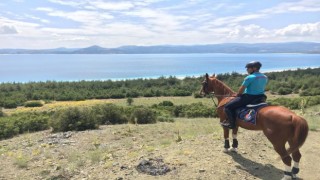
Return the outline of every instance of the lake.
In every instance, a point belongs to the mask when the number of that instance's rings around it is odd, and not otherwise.
[[[277,71],[281,70],[302,68],[315,67],[320,67],[320,54],[91,54],[11,54],[6,55],[0,55],[0,82],[14,82],[45,81],[49,80],[60,81],[99,80],[113,80],[143,78],[156,78],[162,76],[174,76],[179,77],[204,75],[206,73],[212,74],[237,72],[242,73],[246,72],[244,67],[246,63],[254,60],[258,60],[263,64],[261,72]]]

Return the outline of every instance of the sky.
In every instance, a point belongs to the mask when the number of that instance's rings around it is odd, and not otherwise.
[[[172,0],[65,0],[0,0],[0,48],[44,49],[61,47],[72,48],[81,48],[96,45],[109,48],[131,45],[149,46],[154,45],[190,45],[232,43],[258,43],[291,42],[320,42],[320,0],[263,0],[259,1],[253,0]]]

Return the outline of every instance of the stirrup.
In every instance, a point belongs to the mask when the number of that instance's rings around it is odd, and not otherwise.
[[[226,127],[230,129],[234,129],[236,127],[234,126],[229,122],[224,122],[226,123],[219,123],[224,127]]]

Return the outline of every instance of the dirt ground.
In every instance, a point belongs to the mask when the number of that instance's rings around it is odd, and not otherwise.
[[[195,179],[199,180],[226,179],[262,179],[266,180],[281,179],[283,175],[283,164],[262,132],[241,129],[238,135],[239,145],[238,153],[231,152],[227,153],[222,152],[223,146],[222,129],[217,125],[208,125],[212,121],[200,119],[194,119],[184,123],[180,121],[175,123],[159,123],[151,125],[125,125],[103,126],[98,130],[52,134],[49,130],[36,133],[25,134],[11,139],[0,141],[0,179],[48,179],[52,180],[63,179],[109,179],[113,180],[130,179]],[[320,179],[320,132],[310,131],[306,142],[301,149],[302,156],[299,175],[300,179],[313,180]],[[137,166],[143,161],[148,161],[154,159],[159,160],[171,170],[164,175],[152,176],[138,171]]]

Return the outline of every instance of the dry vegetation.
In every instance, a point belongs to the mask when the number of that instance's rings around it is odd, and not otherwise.
[[[189,119],[181,118],[172,123],[161,123],[146,125],[129,125],[131,124],[102,126],[97,130],[77,132],[69,132],[53,134],[50,130],[34,133],[25,134],[9,139],[0,141],[0,179],[134,179],[280,179],[282,175],[283,165],[271,145],[262,133],[240,129],[239,138],[239,154],[231,153],[226,154],[222,152],[223,144],[222,130],[216,118],[201,118]],[[319,139],[320,133],[320,106],[315,106],[296,113],[302,114],[307,118],[311,131],[305,144],[302,148],[301,171],[299,175],[304,179],[316,179],[320,178],[319,167],[315,162],[320,162],[320,143]],[[7,112],[47,110],[51,108],[60,108],[72,106],[88,106],[100,103],[114,103],[120,105],[126,105],[126,100],[99,100],[68,102],[52,102],[41,107],[31,108],[18,108]],[[171,171],[165,175],[159,176],[153,176],[141,173],[136,170],[136,166],[143,160],[153,159],[162,159],[164,163],[170,167]],[[212,105],[211,99],[195,99],[191,97],[184,98],[174,97],[162,98],[134,98],[134,104],[150,105],[169,100],[176,104],[186,104],[198,101]]]

